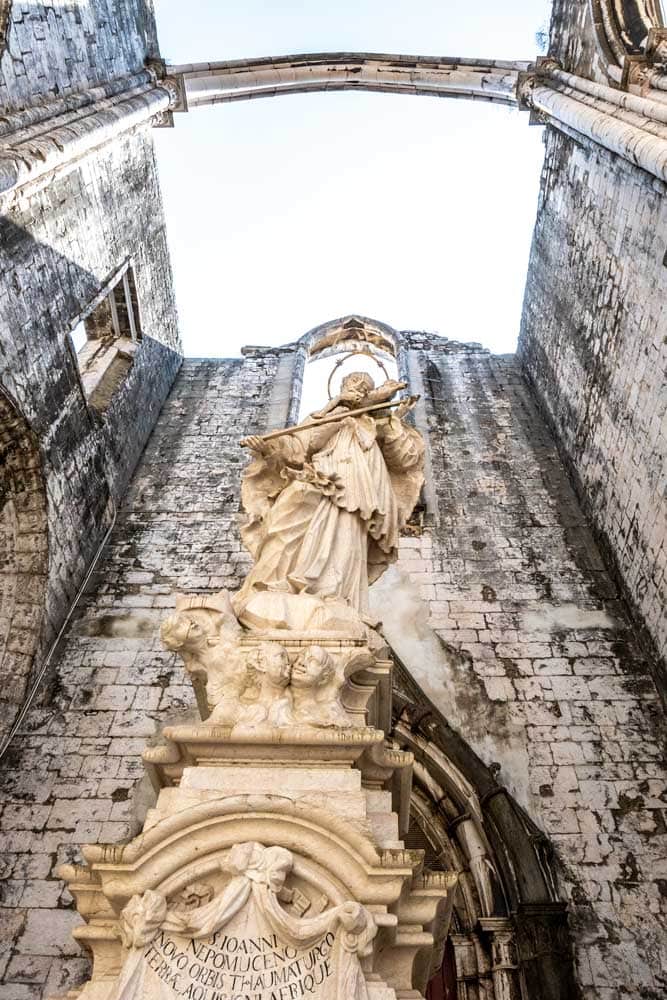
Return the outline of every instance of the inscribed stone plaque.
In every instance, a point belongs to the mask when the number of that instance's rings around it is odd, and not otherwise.
[[[229,925],[205,940],[193,940],[163,931],[143,950],[143,961],[146,967],[144,997],[148,1000],[176,997],[192,1000],[296,1000],[306,997],[316,1000],[322,995],[322,986],[332,974],[332,950],[336,936],[331,930],[307,950],[300,950],[279,940],[276,934],[248,934],[246,929],[237,930]]]
[[[113,1000],[302,1000],[367,1000],[366,982],[359,961],[377,931],[371,913],[352,900],[307,917],[284,909],[278,897],[294,862],[292,853],[281,847],[248,842],[233,846],[223,869],[234,875],[221,893],[193,909],[169,908],[165,896],[151,890],[132,898],[121,914],[121,937],[129,950]],[[199,899],[196,883],[186,890],[186,897]],[[292,890],[289,899],[298,898]]]

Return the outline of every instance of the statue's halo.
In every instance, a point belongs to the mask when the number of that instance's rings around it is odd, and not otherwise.
[[[357,348],[342,355],[335,364],[330,373],[327,384],[327,391],[329,400],[333,399],[332,386],[333,377],[342,364],[351,357],[359,355],[369,358],[381,368],[387,381],[389,378],[389,374],[385,365],[371,350],[361,348]]]

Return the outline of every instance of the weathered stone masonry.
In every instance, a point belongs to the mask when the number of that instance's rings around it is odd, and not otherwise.
[[[499,763],[499,776],[555,845],[563,890],[570,903],[580,982],[585,997],[608,1000],[641,987],[643,997],[661,997],[658,954],[663,936],[662,810],[665,787],[658,743],[665,720],[616,590],[606,574],[548,432],[541,421],[516,361],[413,334],[409,340],[426,389],[439,524],[419,537],[404,538],[400,562],[378,586],[389,639],[430,698],[487,764]],[[193,695],[180,667],[161,649],[156,629],[180,590],[210,591],[237,586],[248,564],[238,538],[240,451],[237,438],[266,427],[266,406],[281,354],[268,350],[238,361],[188,361],[184,365],[136,475],[93,590],[69,637],[60,663],[14,744],[3,784],[2,847],[7,879],[4,904],[7,908],[4,1000],[44,997],[82,979],[85,965],[69,935],[74,915],[52,870],[58,862],[76,857],[78,843],[118,841],[136,830],[150,798],[138,757],[143,747]]]
[[[398,365],[424,397],[415,413],[429,444],[423,530],[403,538],[400,559],[373,591],[396,655],[424,692],[397,709],[396,739],[436,755],[438,711],[483,770],[487,790],[500,803],[504,786],[534,839],[533,861],[553,845],[556,863],[544,862],[544,879],[556,870],[569,913],[582,1000],[659,999],[667,994],[664,716],[651,675],[654,651],[665,653],[664,376],[665,231],[663,117],[654,95],[620,94],[625,55],[615,31],[636,10],[631,2],[555,0],[548,61],[535,74],[523,63],[439,65],[443,91],[456,88],[462,66],[473,72],[468,96],[488,96],[494,66],[502,100],[523,102],[550,120],[518,360],[413,332],[399,337]],[[64,6],[4,4],[0,2],[0,145],[8,144],[0,171],[7,214],[0,224],[0,452],[2,479],[0,535],[0,734],[9,728],[122,500],[119,517],[97,573],[3,764],[0,824],[0,1000],[35,1000],[61,994],[84,980],[88,963],[69,934],[75,922],[72,902],[53,872],[61,861],[78,859],[81,844],[119,842],[137,831],[153,794],[142,774],[140,752],[194,698],[182,670],[162,648],[156,632],[179,592],[236,588],[249,563],[239,541],[241,437],[294,418],[308,345],[248,350],[243,361],[187,361],[160,415],[181,361],[165,229],[150,132],[156,110],[175,105],[161,76],[152,10],[139,0]],[[487,1000],[495,972],[488,934],[515,931],[525,994],[569,999],[568,978],[547,970],[569,951],[558,896],[550,882],[546,907],[487,908],[452,935],[461,985],[470,1000]],[[67,333],[117,270],[132,262],[143,335],[127,377],[102,415],[87,405]],[[433,854],[465,859],[462,816],[443,809]],[[385,57],[384,84],[400,84],[404,57]],[[666,78],[653,54],[645,82],[664,91]],[[648,173],[632,165],[634,150],[650,150]],[[19,176],[21,135],[30,145],[27,174]],[[80,136],[102,145],[83,160]],[[157,425],[127,493],[129,480],[157,419]],[[105,114],[110,94],[125,110]]]
[[[663,389],[667,350],[664,335],[664,297],[667,290],[667,271],[664,266],[666,217],[664,196],[657,183],[621,162],[550,130],[547,136],[543,184],[526,294],[522,339],[524,361],[570,461],[586,505],[600,531],[633,603],[665,657],[667,592],[665,582],[667,524],[664,505],[664,468],[667,451],[667,411]]]
[[[529,377],[552,426],[606,554],[663,667],[667,652],[667,583],[667,521],[664,471],[667,455],[667,404],[664,393],[667,352],[664,303],[667,292],[665,186],[656,178],[582,138],[576,139],[549,126],[545,133],[545,155],[538,212],[527,279],[519,351]],[[556,4],[552,25],[552,53],[568,71],[600,77],[587,3],[577,3],[566,11]]]
[[[666,988],[660,972],[665,916],[663,799],[665,774],[663,764],[664,714],[623,605],[605,569],[550,436],[539,415],[516,358],[462,352],[449,355],[430,349],[420,352],[420,366],[427,391],[433,465],[439,504],[439,523],[432,533],[406,541],[394,580],[379,581],[390,640],[428,696],[487,763],[499,762],[499,776],[556,846],[562,889],[569,900],[579,982],[585,997],[609,999],[625,995],[659,998]],[[417,621],[416,638],[409,638],[408,622]],[[452,654],[451,647],[466,654],[463,661]],[[414,597],[420,587],[422,613]],[[441,641],[429,636],[428,623]]]
[[[135,785],[143,773],[139,755],[158,727],[185,704],[193,704],[191,688],[173,657],[162,650],[156,629],[180,590],[211,590],[237,586],[248,565],[236,533],[241,434],[261,428],[265,394],[276,366],[270,351],[267,361],[188,362],[162,414],[122,510],[93,592],[43,690],[40,705],[33,709],[4,763],[3,800],[3,949],[2,1000],[56,995],[82,979],[86,965],[70,935],[74,915],[52,871],[57,862],[77,857],[80,843],[118,841],[137,831],[138,817],[145,808],[146,788]]]
[[[140,132],[55,181],[48,190],[22,201],[2,221],[0,308],[0,382],[39,441],[40,474],[48,501],[41,545],[49,543],[48,591],[41,621],[35,622],[40,648],[33,665],[36,670],[66,612],[112,516],[111,503],[120,499],[180,363],[171,274],[151,139]],[[133,262],[143,333],[130,374],[103,415],[96,415],[86,403],[68,336],[73,323],[117,268],[128,258]],[[15,690],[6,692],[10,700],[19,705],[30,674],[22,669]]]
[[[6,42],[4,48],[0,34],[0,108],[7,111],[42,105],[69,92],[84,92],[89,88],[143,69],[145,58],[159,58],[152,6],[138,0],[96,0],[95,4],[7,4]],[[3,29],[4,2],[0,7],[0,33]]]
[[[24,426],[36,444],[30,472],[46,502],[34,510],[34,494],[15,473],[11,480],[15,507],[30,512],[31,535],[23,531],[18,542],[6,534],[2,553],[4,590],[28,594],[33,607],[14,601],[15,628],[4,647],[0,731],[3,738],[38,672],[113,516],[113,505],[121,498],[181,360],[171,273],[154,153],[149,133],[135,130],[37,189],[29,187],[4,203],[0,229],[0,386],[12,417],[4,424],[3,455],[15,453],[22,438],[10,428]],[[129,74],[136,73],[158,52],[152,15],[143,3],[31,7],[12,4],[5,47],[0,46],[0,106],[7,117],[0,122],[0,146],[12,112],[25,112],[25,122],[47,120],[60,100],[74,107],[89,100],[88,87],[116,86]],[[143,334],[130,373],[102,416],[86,404],[68,332],[116,271],[129,260],[133,269]]]

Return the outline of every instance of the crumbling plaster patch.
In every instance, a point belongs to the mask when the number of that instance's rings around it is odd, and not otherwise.
[[[463,650],[442,639],[429,624],[430,612],[428,603],[420,597],[419,587],[410,580],[409,574],[400,571],[400,563],[391,567],[370,589],[371,609],[383,621],[383,633],[391,647],[431,701],[488,765],[500,764],[502,772],[502,778],[512,793],[525,808],[532,809],[535,805],[531,800],[528,778],[528,763],[523,728],[511,721],[506,702],[512,697],[512,687],[505,688],[501,678],[489,694],[482,679],[474,669],[472,657]]]

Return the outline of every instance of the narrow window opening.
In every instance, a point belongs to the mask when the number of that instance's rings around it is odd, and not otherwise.
[[[125,380],[132,366],[138,341],[142,338],[135,281],[132,267],[126,264],[121,271],[116,273],[70,331],[70,338],[77,362],[83,390],[89,404],[100,413],[107,409],[118,389]]]
[[[75,351],[78,354],[83,349],[87,342],[87,334],[84,322],[81,319],[73,329],[70,334]]]

